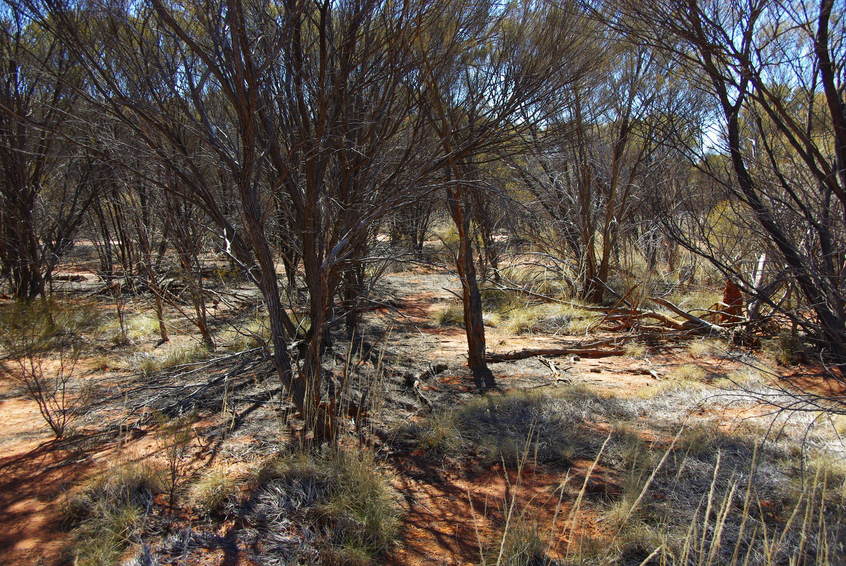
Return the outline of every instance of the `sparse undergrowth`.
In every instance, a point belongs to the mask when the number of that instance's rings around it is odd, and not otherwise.
[[[441,470],[472,474],[526,469],[543,472],[542,493],[536,501],[519,498],[521,475],[507,476],[508,491],[501,501],[483,509],[495,530],[477,541],[479,563],[487,565],[666,564],[714,566],[718,564],[836,564],[845,553],[840,522],[846,505],[846,469],[814,430],[803,439],[797,431],[815,422],[812,414],[799,425],[770,430],[755,420],[728,432],[714,416],[722,407],[711,397],[719,392],[738,398],[738,387],[773,394],[763,371],[750,367],[721,372],[716,361],[731,363],[740,354],[721,339],[695,337],[676,349],[685,358],[672,364],[662,363],[662,347],[648,338],[636,337],[624,345],[625,355],[662,369],[643,387],[621,390],[618,397],[577,385],[472,397],[455,405],[435,404],[435,413],[399,428],[393,447]],[[67,557],[79,566],[116,564],[137,550],[133,564],[164,563],[185,552],[236,547],[260,566],[288,564],[382,564],[403,530],[397,496],[373,453],[351,449],[288,453],[270,458],[255,472],[234,471],[227,457],[208,471],[187,470],[181,449],[194,439],[189,435],[157,443],[158,456],[167,466],[136,464],[115,467],[71,492],[64,507],[71,542]],[[524,292],[484,287],[485,324],[513,334],[579,335],[593,331],[602,315],[573,303],[543,302]],[[195,342],[175,341],[149,352],[133,347],[132,365],[157,387],[169,388],[166,369],[214,356]],[[51,327],[37,336],[48,340],[41,353],[50,354],[75,335],[103,343],[103,324],[58,309],[54,318],[38,316]],[[265,343],[269,332],[263,320],[247,318],[215,336],[222,351],[241,351]],[[460,304],[447,301],[434,310],[434,323],[441,326],[464,324]],[[141,315],[127,319],[134,340],[155,335],[153,326]],[[789,350],[801,347],[786,339],[770,345],[786,364]],[[233,401],[229,431],[240,416]],[[179,370],[205,372],[208,366],[197,364]],[[831,425],[842,435],[846,427],[836,418]],[[707,416],[689,418],[694,406]],[[236,393],[257,400],[256,390]],[[226,537],[219,535],[223,526],[235,526]],[[544,294],[561,297],[561,290],[549,289]],[[167,422],[156,425],[166,438]]]
[[[271,457],[248,473],[233,474],[222,465],[203,473],[188,489],[187,505],[204,521],[163,538],[153,547],[149,538],[139,547],[135,563],[172,556],[175,550],[183,557],[189,548],[216,548],[227,544],[211,530],[201,530],[203,526],[211,527],[225,520],[233,520],[237,526],[237,544],[248,550],[251,563],[266,566],[286,564],[361,565],[377,565],[392,547],[399,533],[400,511],[398,496],[390,485],[388,475],[368,450],[352,451],[328,448],[318,452],[293,452]],[[133,543],[141,542],[141,520],[152,501],[149,495],[165,488],[164,482],[153,486],[135,481],[135,471],[119,474],[127,481],[117,480],[97,483],[80,491],[81,495],[71,499],[69,506],[75,537],[74,555],[80,564],[95,566],[115,563],[115,557]]]
[[[550,485],[553,501],[576,501],[567,511],[555,508],[555,516],[563,515],[556,528],[536,523],[532,503],[513,499],[520,490],[520,473],[494,518],[502,529],[495,539],[481,542],[483,564],[509,565],[558,564],[702,564],[840,564],[845,552],[842,519],[846,506],[846,469],[818,450],[815,456],[797,460],[793,447],[801,441],[802,425],[782,439],[759,443],[766,433],[754,427],[727,433],[710,421],[693,423],[674,431],[680,421],[672,410],[664,411],[666,418],[649,422],[654,433],[644,434],[642,421],[632,427],[639,414],[662,414],[656,408],[673,406],[688,394],[678,381],[651,398],[618,399],[602,397],[578,387],[565,387],[553,393],[493,395],[398,430],[397,443],[421,450],[429,457],[447,462],[472,459],[474,454],[489,468],[498,462],[512,470],[539,466],[562,474],[560,486]],[[587,475],[597,466],[605,470],[602,480],[573,475],[577,461],[593,461]],[[587,534],[572,530],[583,518],[599,516],[603,529]],[[605,487],[585,489],[596,482]]]
[[[64,512],[65,525],[70,529],[72,542],[67,551],[75,566],[110,566],[117,563],[118,559],[130,545],[138,541],[145,517],[150,513],[154,496],[165,490],[165,475],[163,469],[143,463],[134,463],[113,467],[79,487],[67,497]]]
[[[391,546],[398,535],[400,513],[397,497],[372,454],[366,451],[354,452],[332,449],[314,455],[296,454],[282,456],[272,459],[263,466],[254,480],[255,486],[249,499],[244,505],[244,518],[254,531],[253,544],[264,550],[255,558],[259,564],[292,563],[355,564],[374,564]]]

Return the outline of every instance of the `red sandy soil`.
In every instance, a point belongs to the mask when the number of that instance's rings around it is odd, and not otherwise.
[[[2,449],[5,455],[0,458],[0,527],[0,556],[5,560],[4,564],[36,564],[38,559],[43,557],[49,562],[57,557],[63,543],[57,504],[63,491],[81,478],[90,467],[90,462],[78,462],[74,455],[62,449],[60,444],[50,440],[49,433],[37,434],[43,424],[35,403],[20,399],[7,399],[0,402],[3,419]]]
[[[417,566],[440,565],[477,565],[483,553],[497,552],[506,520],[515,523],[519,521],[532,523],[549,530],[547,539],[551,544],[553,557],[562,555],[569,542],[586,536],[597,537],[602,532],[596,517],[584,509],[580,509],[573,533],[569,532],[572,496],[568,494],[559,500],[559,488],[567,476],[562,474],[552,474],[540,469],[525,468],[519,473],[515,470],[504,471],[499,465],[490,470],[467,476],[449,474],[438,483],[426,483],[399,475],[394,485],[404,496],[405,517],[402,543],[389,558],[388,564]],[[607,471],[596,468],[587,486],[587,491],[615,490],[615,486]],[[567,480],[568,489],[580,489],[592,461],[575,462]],[[406,461],[402,465],[414,467],[416,462]]]
[[[61,508],[63,499],[72,487],[120,462],[160,458],[164,447],[150,434],[120,442],[110,441],[98,447],[96,452],[84,453],[75,447],[79,445],[81,436],[96,433],[81,431],[79,436],[63,441],[54,440],[48,432],[39,432],[46,428],[34,402],[21,399],[5,399],[0,402],[4,426],[0,435],[0,446],[5,454],[0,461],[0,565],[48,565],[58,562],[67,541],[67,534],[62,528]],[[187,466],[196,467],[201,465],[202,449],[194,445],[194,460]]]
[[[60,501],[66,490],[121,459],[154,457],[161,448],[152,433],[118,447],[113,441],[87,457],[51,439],[33,402],[12,397],[0,400],[3,426],[0,432],[0,552],[0,565],[52,564],[58,559],[67,536],[60,528]],[[496,544],[506,514],[505,501],[516,501],[514,509],[542,525],[552,525],[558,503],[557,489],[563,478],[540,469],[525,469],[518,479],[513,469],[507,473],[498,467],[473,473],[439,473],[440,481],[429,483],[410,478],[408,474],[397,475],[395,486],[404,498],[405,512],[402,542],[390,558],[390,565],[458,565],[479,563],[479,540],[487,549]],[[693,363],[700,366],[710,375],[719,377],[742,367],[733,362],[710,358],[692,358],[685,349],[669,348],[651,352],[642,360],[623,356],[572,362],[562,358],[555,361],[563,369],[569,367],[596,390],[620,395],[656,384],[656,378],[647,371],[652,368],[659,376],[668,375],[677,367]],[[460,328],[432,328],[428,326],[436,300],[450,296],[446,292],[430,291],[407,295],[400,309],[403,321],[414,323],[423,334],[438,338],[434,360],[457,363],[465,355],[464,331]],[[571,492],[564,497],[557,518],[557,548],[562,552],[569,539],[602,536],[602,525],[585,509],[580,510],[576,533],[567,533],[565,526],[573,497]],[[564,337],[542,335],[508,335],[501,329],[488,329],[488,350],[494,352],[559,345]],[[798,371],[788,377],[798,386],[819,388],[820,393],[843,392],[845,387]],[[587,489],[613,492],[616,488],[613,471],[596,469]],[[447,373],[436,379],[437,386],[471,391],[467,377]],[[721,410],[726,428],[741,420],[759,415],[754,409]],[[567,489],[578,491],[591,462],[576,462]],[[215,551],[198,558],[197,564],[226,564],[232,560]],[[393,464],[405,472],[425,465],[419,458],[406,457]],[[519,375],[497,375],[504,389],[515,383]],[[203,449],[196,449],[194,466],[209,465]],[[396,316],[386,308],[376,310],[379,316]]]
[[[840,373],[833,369],[828,369],[817,366],[800,366],[783,370],[781,378],[784,384],[797,390],[822,396],[843,396],[846,392],[846,379]]]

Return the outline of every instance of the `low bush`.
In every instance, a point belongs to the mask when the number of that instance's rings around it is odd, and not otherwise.
[[[89,385],[76,379],[75,375],[83,344],[82,333],[94,323],[86,320],[81,307],[61,305],[51,301],[34,301],[29,303],[21,302],[4,305],[0,311],[0,354],[5,353],[6,360],[0,355],[0,379],[7,380],[25,396],[36,403],[40,414],[56,438],[62,438],[76,419],[83,415],[90,399],[92,390]]]
[[[433,318],[434,324],[441,327],[448,326],[463,326],[464,322],[463,306],[457,303],[450,303],[440,308],[435,310]]]

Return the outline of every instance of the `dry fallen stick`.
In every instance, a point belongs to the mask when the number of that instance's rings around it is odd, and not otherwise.
[[[688,323],[687,326],[692,325],[696,328],[705,331],[713,332],[719,334],[725,333],[725,329],[718,325],[709,322],[701,318],[687,312],[665,299],[658,297],[649,297],[651,301],[668,309],[685,319]]]
[[[685,319],[685,323],[679,322],[665,315],[651,310],[636,308],[627,300],[633,289],[628,290],[625,295],[617,295],[619,300],[617,305],[608,307],[604,306],[583,305],[534,292],[523,288],[499,285],[498,288],[505,291],[520,292],[544,300],[570,306],[591,312],[601,312],[607,314],[599,324],[608,322],[617,323],[620,331],[627,328],[636,320],[652,319],[657,321],[663,326],[673,330],[688,330],[692,327],[696,330],[720,333],[724,330],[720,325],[716,325],[683,310],[665,299],[658,297],[650,297],[651,301],[663,306]]]

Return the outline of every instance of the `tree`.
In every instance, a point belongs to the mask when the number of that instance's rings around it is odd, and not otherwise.
[[[59,141],[65,138],[83,135],[79,123],[71,112],[80,102],[77,92],[82,85],[82,74],[74,66],[69,50],[57,39],[29,20],[19,8],[12,4],[0,22],[0,59],[3,63],[0,73],[0,270],[16,298],[31,299],[45,294],[45,286],[60,258],[73,245],[73,236],[96,194],[96,187],[87,179],[96,159],[89,153]]]
[[[617,11],[612,23],[634,40],[662,50],[687,72],[694,86],[709,94],[714,107],[709,119],[720,125],[720,150],[729,158],[732,177],[720,181],[738,202],[743,203],[778,256],[776,261],[788,268],[813,316],[804,316],[795,312],[786,313],[812,337],[829,359],[842,368],[846,360],[846,321],[843,254],[846,249],[846,178],[843,171],[846,160],[846,103],[843,98],[844,74],[843,11],[830,0],[822,0],[817,4],[757,0],[736,6],[713,1],[670,1],[646,4],[627,2]],[[779,307],[748,271],[720,262],[717,267],[739,280],[748,293],[773,307]]]
[[[424,110],[441,150],[448,209],[459,236],[456,266],[461,283],[469,366],[480,388],[495,387],[494,377],[485,360],[485,335],[471,232],[471,193],[478,191],[479,167],[486,155],[505,155],[516,150],[520,135],[549,116],[547,102],[583,71],[581,53],[584,44],[577,31],[578,15],[574,5],[551,6],[543,3],[510,4],[505,7],[483,2],[468,7],[462,3],[446,3],[442,9],[442,24],[427,32],[422,50],[427,56],[421,57],[420,84],[426,103]],[[570,46],[567,54],[561,51],[562,44]]]
[[[433,170],[434,157],[421,142],[423,118],[413,110],[419,99],[409,87],[417,25],[430,19],[434,11],[425,4],[344,3],[291,1],[272,7],[263,3],[228,0],[209,5],[202,3],[171,4],[155,0],[137,11],[115,3],[108,11],[51,0],[31,8],[74,53],[90,75],[94,90],[89,99],[136,135],[140,151],[170,173],[164,176],[140,173],[143,180],[201,209],[217,226],[233,256],[262,292],[270,321],[274,360],[279,374],[309,426],[324,437],[333,435],[334,398],[324,402],[323,355],[331,328],[341,320],[355,328],[356,297],[363,291],[363,262],[380,220],[417,197],[419,181]],[[294,324],[283,305],[273,243],[285,237],[286,269],[294,270],[300,262],[308,295],[309,328],[304,332]],[[302,368],[294,366],[287,347],[301,340]],[[339,288],[343,288],[340,307],[349,311],[343,317],[334,311]],[[230,202],[237,202],[237,219],[228,214]],[[296,273],[287,273],[287,282],[296,283]]]

